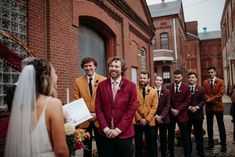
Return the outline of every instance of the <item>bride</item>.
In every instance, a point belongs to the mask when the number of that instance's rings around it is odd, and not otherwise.
[[[55,98],[57,93],[56,91],[57,85],[57,76],[55,70],[51,64],[44,60],[40,59],[36,59],[23,68],[23,69],[19,77],[18,83],[16,89],[14,98],[12,108],[5,149],[5,157],[52,157],[56,156],[65,157],[69,156],[68,150],[65,137],[64,124],[64,120],[61,101],[59,99]]]

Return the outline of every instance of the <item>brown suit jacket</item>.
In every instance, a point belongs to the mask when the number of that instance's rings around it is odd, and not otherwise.
[[[136,111],[137,96],[136,89],[136,85],[132,82],[124,78],[123,77],[119,85],[119,88],[116,95],[114,101],[111,86],[111,82],[110,78],[109,78],[99,84],[97,89],[96,102],[96,106],[95,106],[97,117],[99,124],[99,134],[103,136],[105,136],[103,129],[107,127],[111,128],[112,127],[112,123],[113,121],[113,126],[114,128],[118,128],[122,131],[118,138],[123,139],[129,138],[134,136],[133,118],[134,118]]]
[[[142,92],[142,88],[138,87],[137,90],[137,110],[135,116],[135,122],[137,125],[142,118],[147,120],[150,127],[151,126],[155,126],[155,120],[154,116],[156,112],[158,105],[158,97],[155,91],[152,87],[148,86],[145,88],[147,88],[146,95],[144,99]]]
[[[88,80],[86,75],[82,76],[78,78],[76,78],[73,93],[73,100],[76,100],[80,98],[83,98],[88,108],[91,113],[95,113],[95,103],[96,93],[97,87],[99,83],[106,79],[107,78],[98,74],[95,74],[94,82],[94,86],[92,95],[91,97],[88,84]],[[90,122],[88,121],[85,122],[79,125],[80,128],[87,128],[89,126]],[[95,126],[98,127],[98,123],[99,122],[95,121]]]
[[[203,82],[203,86],[205,90],[205,96],[206,100],[210,99],[211,101],[206,103],[206,111],[224,111],[224,104],[222,102],[222,97],[224,93],[225,89],[224,82],[222,79],[216,77],[214,85],[212,89],[211,88],[210,83],[210,79],[208,79]]]

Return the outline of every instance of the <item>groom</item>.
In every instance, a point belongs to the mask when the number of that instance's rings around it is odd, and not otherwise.
[[[96,111],[97,117],[99,124],[99,132],[101,136],[101,141],[102,157],[132,157],[132,142],[134,134],[134,130],[132,122],[136,111],[137,100],[136,85],[132,82],[123,77],[123,73],[126,69],[124,60],[118,57],[114,57],[109,59],[107,64],[108,68],[108,72],[110,76],[110,78],[102,82],[98,85],[96,97]]]

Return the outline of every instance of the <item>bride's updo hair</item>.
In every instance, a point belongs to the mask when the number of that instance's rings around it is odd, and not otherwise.
[[[39,94],[43,94],[43,95],[56,97],[57,96],[57,92],[54,86],[55,86],[54,82],[53,81],[51,73],[52,69],[52,65],[47,61],[43,59],[36,59],[29,64],[32,64],[34,66],[36,75],[36,91],[37,97]]]

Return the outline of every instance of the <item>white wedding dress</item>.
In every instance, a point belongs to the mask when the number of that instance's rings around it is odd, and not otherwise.
[[[49,136],[47,130],[45,118],[45,111],[49,97],[45,102],[44,107],[39,119],[37,118],[36,95],[36,73],[33,65],[26,65],[23,69],[19,77],[18,82],[14,96],[10,118],[10,119],[5,147],[5,152],[4,156],[7,157],[54,157],[55,155],[53,151]]]
[[[39,155],[37,156],[44,157],[55,157],[54,151],[53,151],[52,147],[48,133],[46,125],[46,116],[45,112],[47,105],[48,101],[50,97],[48,97],[44,105],[43,110],[38,120],[38,122],[35,128],[32,133],[32,145],[34,142],[34,138],[35,134],[40,136],[39,137]]]

